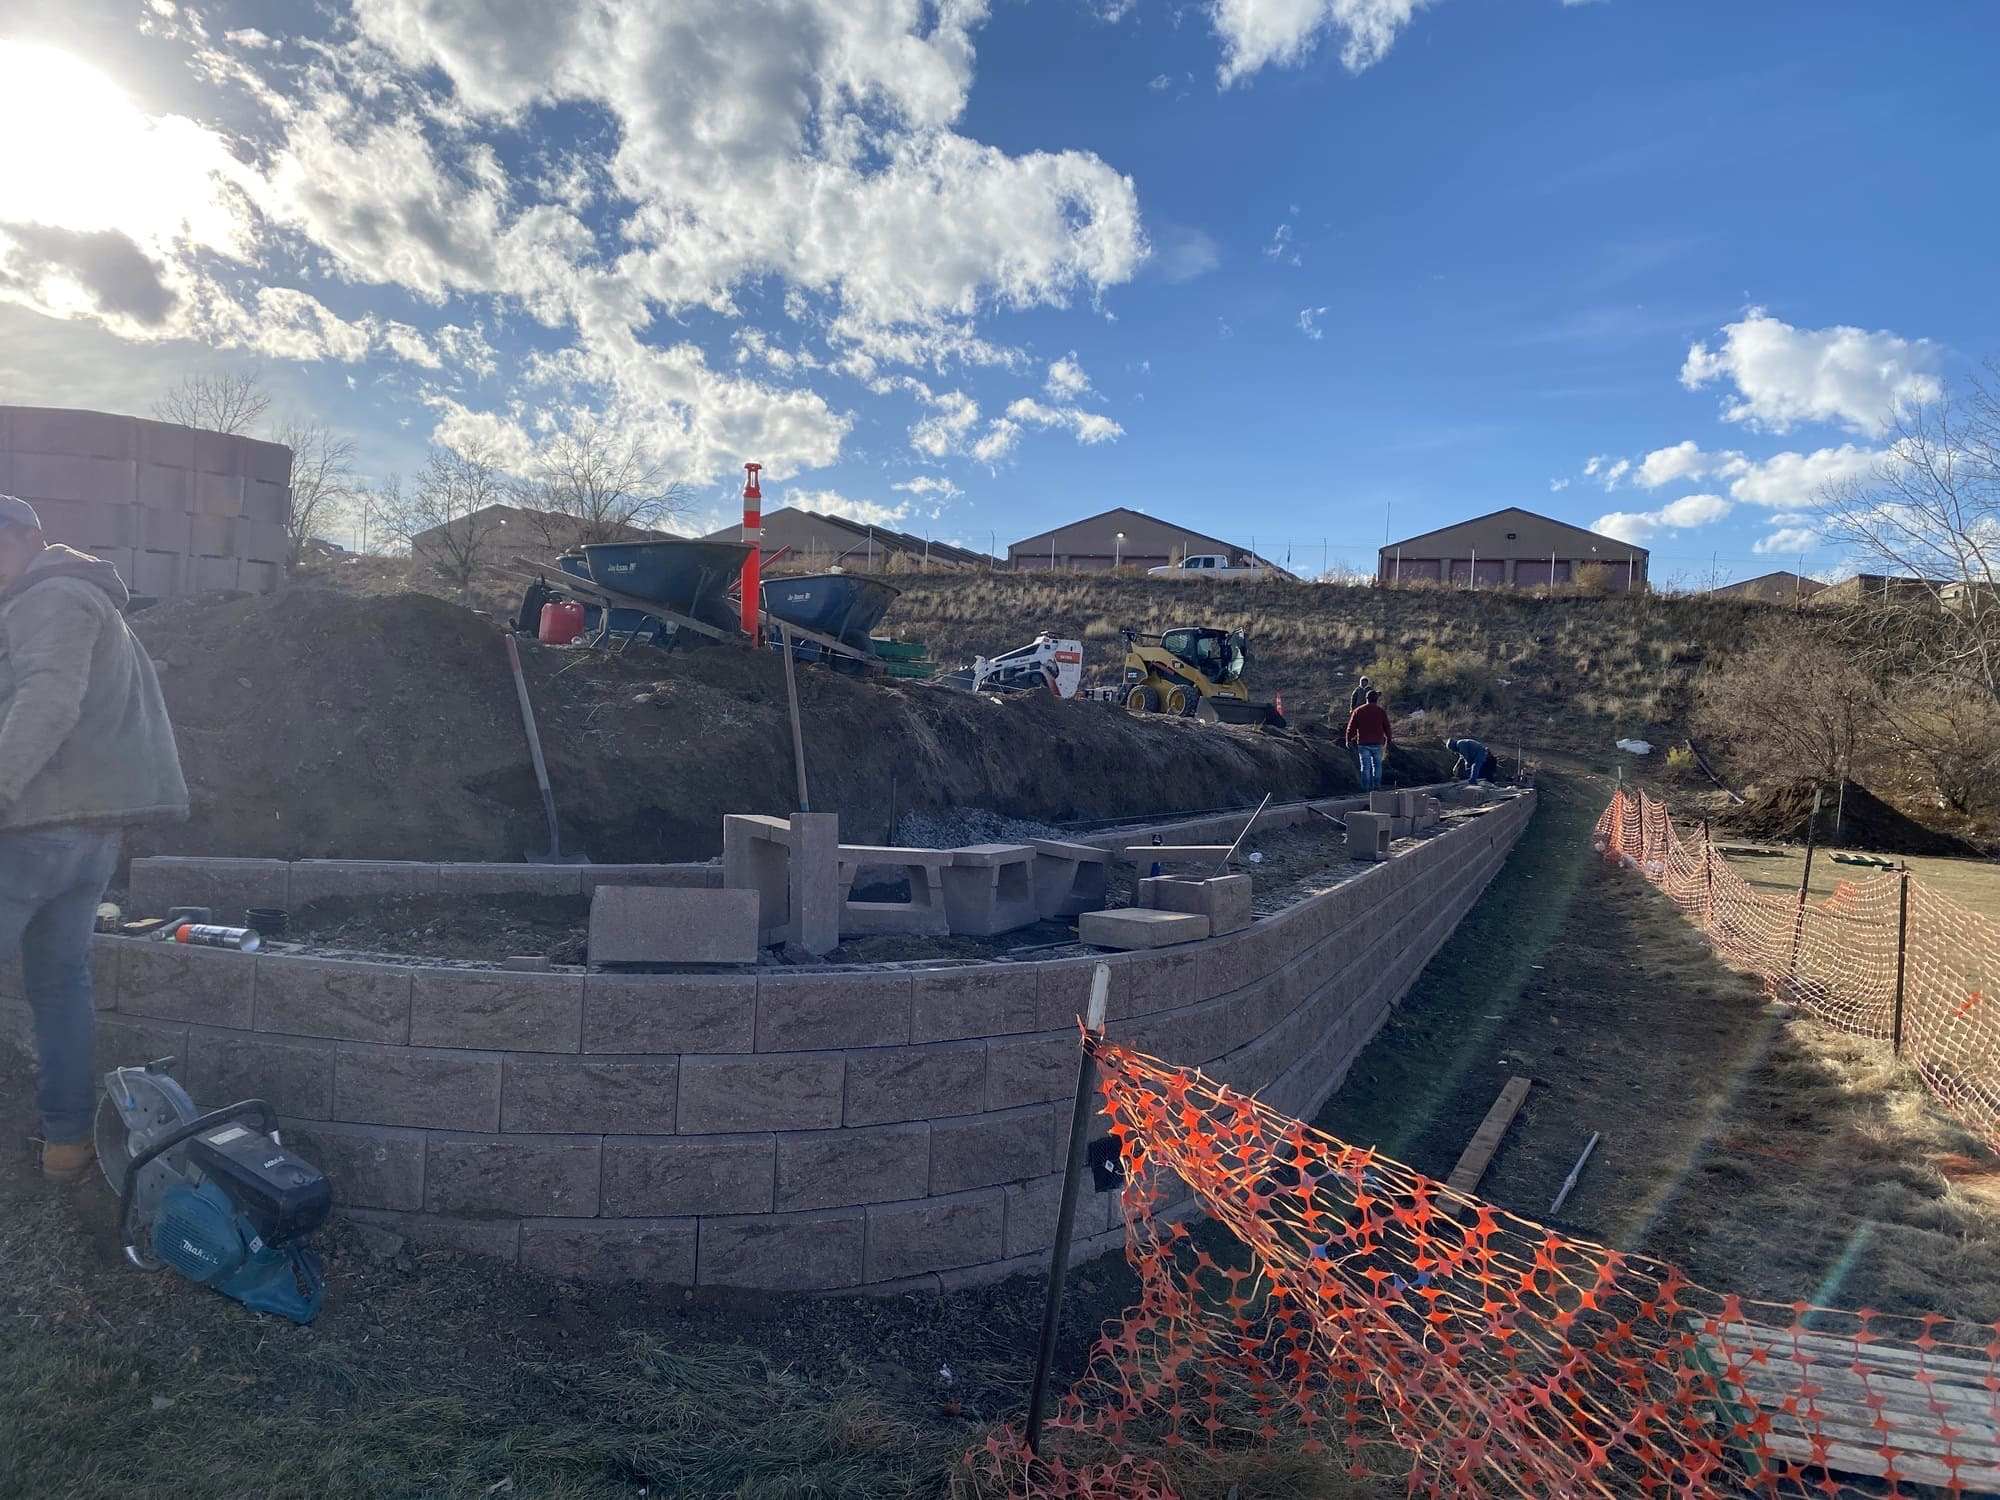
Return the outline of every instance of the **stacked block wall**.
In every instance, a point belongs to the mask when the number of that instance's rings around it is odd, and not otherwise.
[[[260,1095],[278,1106],[299,1149],[325,1166],[346,1211],[424,1241],[458,1246],[565,1277],[800,1289],[943,1289],[1035,1268],[1052,1242],[1076,1064],[1076,1029],[1096,959],[982,964],[922,970],[619,976],[366,963],[269,953],[253,956],[105,938],[97,944],[100,1068],[174,1055],[181,1080],[204,1107]],[[1501,865],[1535,807],[1530,793],[1467,819],[1281,914],[1205,943],[1112,957],[1111,1036],[1310,1117]],[[1075,1255],[1087,1258],[1122,1242],[1115,1195],[1084,1194]],[[13,979],[0,982],[0,1028],[25,1033],[26,1009]]]
[[[48,538],[110,560],[134,594],[164,598],[219,588],[266,592],[281,585],[291,510],[291,451],[282,445],[139,418],[82,410],[0,405],[0,488],[35,505]]]

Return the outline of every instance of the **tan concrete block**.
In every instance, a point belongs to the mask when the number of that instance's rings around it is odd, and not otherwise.
[[[119,1011],[132,1015],[248,1030],[251,1026],[256,957],[228,950],[199,948],[164,942],[134,941],[120,945],[118,976]]]
[[[1389,846],[1393,838],[1392,817],[1386,814],[1364,813],[1355,812],[1347,815],[1347,847],[1350,859],[1380,861],[1389,859]]]
[[[441,1047],[489,1048],[541,1052],[573,1052],[580,1051],[584,981],[581,974],[542,973],[419,966],[414,974],[410,1038],[412,1044]]]
[[[850,1206],[917,1198],[927,1193],[930,1124],[918,1122],[872,1127],[780,1134],[777,1139],[776,1209],[784,1211]]]
[[[790,938],[809,954],[822,957],[838,946],[841,900],[838,876],[839,815],[830,813],[800,813],[792,815],[788,867],[788,891],[791,915]]]
[[[661,886],[627,886],[598,884],[593,891],[589,927],[589,951],[592,964],[669,963],[756,963],[759,954],[758,899],[755,891]]]
[[[1079,919],[1079,940],[1086,944],[1123,950],[1144,949],[1203,939],[1210,936],[1208,918],[1198,914],[1149,910],[1134,908],[1083,914]]]
[[[757,979],[750,974],[626,976],[587,975],[584,984],[584,1051],[595,1053],[749,1053],[754,1049]]]
[[[594,1217],[599,1207],[600,1143],[595,1137],[458,1137],[433,1134],[428,1141],[425,1168],[425,1208],[429,1213],[478,1217],[507,1215],[569,1217]]]
[[[464,1052],[426,1051],[406,1047],[343,1043],[335,1049],[333,1117],[342,1121],[451,1130],[490,1131],[499,1129],[501,1059]]]
[[[844,1121],[849,1126],[927,1119],[979,1111],[986,1094],[987,1043],[971,1041],[850,1052],[847,1057]]]
[[[770,1212],[773,1204],[774,1136],[768,1133],[658,1139],[609,1137],[604,1145],[603,1212],[617,1217]]]
[[[832,1128],[842,1123],[845,1059],[841,1053],[762,1053],[751,1057],[682,1057],[677,1131],[683,1135],[761,1130],[798,1130]]]
[[[727,1285],[772,1290],[838,1290],[861,1283],[867,1209],[839,1209],[786,1214],[762,1214],[743,1217],[703,1217],[699,1225],[698,1282],[702,1286]]]
[[[907,1203],[870,1206],[867,1210],[867,1249],[864,1280],[878,1282],[1000,1259],[1003,1253],[1005,1200],[1002,1189],[988,1188],[974,1192]]]
[[[635,1134],[671,1134],[675,1128],[679,1066],[676,1058],[628,1059],[590,1057],[529,1057],[516,1055],[504,1059],[501,1128],[509,1132]]]
[[[406,967],[315,958],[265,952],[256,956],[256,1027],[259,1031],[397,1044],[409,1038],[413,970]]]

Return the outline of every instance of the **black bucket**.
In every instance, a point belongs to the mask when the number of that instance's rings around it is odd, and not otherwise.
[[[269,908],[247,908],[246,913],[247,924],[264,937],[278,937],[285,933],[288,923],[288,913],[285,909]]]

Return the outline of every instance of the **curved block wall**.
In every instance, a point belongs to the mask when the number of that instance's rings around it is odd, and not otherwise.
[[[0,491],[27,499],[36,507],[48,538],[113,561],[132,593],[161,598],[220,588],[264,593],[281,585],[291,510],[291,450],[279,444],[145,419],[85,410],[0,405]]]
[[[99,939],[100,1068],[175,1055],[180,1079],[205,1107],[257,1094],[277,1106],[299,1148],[329,1171],[339,1203],[356,1217],[565,1277],[798,1289],[940,1289],[1034,1268],[1052,1243],[1076,1068],[1076,1025],[1096,958],[902,970],[631,976],[364,963],[270,953],[256,955]],[[1503,862],[1535,806],[1529,793],[1460,820],[1329,891],[1221,939],[1112,958],[1111,1036],[1209,1074],[1297,1115],[1311,1115]],[[1114,1195],[1083,1195],[1076,1257],[1115,1247],[1122,1237]],[[26,1020],[17,995],[3,1003],[15,1030]]]

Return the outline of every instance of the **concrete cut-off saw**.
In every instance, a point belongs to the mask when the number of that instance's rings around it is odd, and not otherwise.
[[[97,1159],[119,1202],[118,1233],[128,1261],[147,1271],[168,1267],[253,1309],[308,1324],[320,1310],[325,1283],[319,1256],[302,1242],[324,1222],[332,1201],[328,1182],[319,1170],[283,1149],[274,1110],[263,1100],[252,1099],[203,1113],[165,1069],[171,1058],[108,1072],[94,1130]]]

